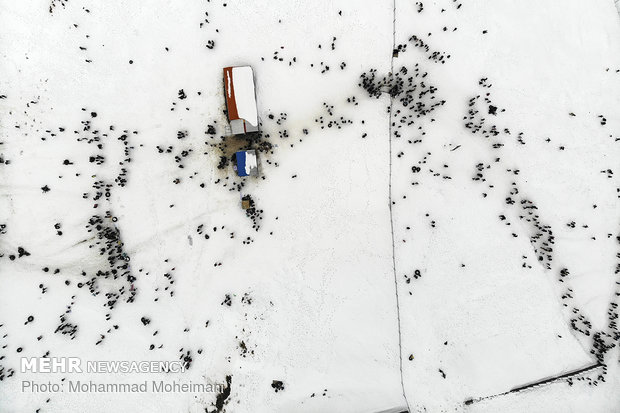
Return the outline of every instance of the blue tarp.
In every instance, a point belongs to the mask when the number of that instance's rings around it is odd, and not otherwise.
[[[243,151],[238,151],[240,152],[236,152],[237,170],[237,174],[240,176],[248,176],[248,173],[246,173],[246,167],[245,169],[246,159],[246,153]]]

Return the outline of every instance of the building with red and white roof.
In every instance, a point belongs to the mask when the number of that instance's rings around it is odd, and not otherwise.
[[[224,73],[224,84],[226,101],[229,121],[233,134],[235,135],[258,131],[258,120],[253,71],[250,66],[239,66],[237,67],[227,67],[223,69]]]

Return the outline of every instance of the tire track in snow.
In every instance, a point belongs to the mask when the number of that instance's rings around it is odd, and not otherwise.
[[[395,243],[394,228],[392,190],[392,110],[394,97],[390,92],[389,97],[388,133],[389,151],[389,176],[388,183],[389,189],[388,193],[389,203],[390,227],[392,246],[392,255],[393,273],[395,288],[395,292],[397,316],[398,336],[399,358],[400,381],[403,395],[407,408],[407,412],[411,411],[405,390],[403,372],[403,361],[402,338],[399,295],[398,282],[396,273],[395,252]],[[390,77],[394,69],[394,51],[396,47],[395,41],[396,33],[396,0],[393,0],[393,20],[392,25],[393,33],[392,50],[390,56]]]

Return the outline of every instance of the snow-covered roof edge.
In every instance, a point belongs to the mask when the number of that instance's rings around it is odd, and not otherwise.
[[[258,126],[257,111],[253,71],[250,66],[232,67],[232,89],[230,86],[228,90],[230,94],[231,88],[234,95],[238,117],[248,122],[254,126]],[[226,79],[227,83],[230,79]]]

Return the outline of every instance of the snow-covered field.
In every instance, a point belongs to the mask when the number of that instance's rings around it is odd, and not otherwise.
[[[254,1],[0,0],[0,412],[599,412],[620,412],[620,333],[617,326],[620,281],[620,18],[613,0],[372,1]],[[253,66],[261,134],[251,141],[228,136],[221,68],[238,65]],[[185,372],[46,373],[22,371],[22,357],[78,357],[83,361],[182,361]],[[238,178],[226,159],[247,145],[258,150],[260,176]],[[150,383],[147,392],[71,391],[76,382],[106,384]],[[156,391],[151,382],[190,384],[219,383],[215,391]],[[242,195],[250,195],[257,206],[249,216],[241,207]],[[58,384],[59,391],[33,391],[32,384]]]

